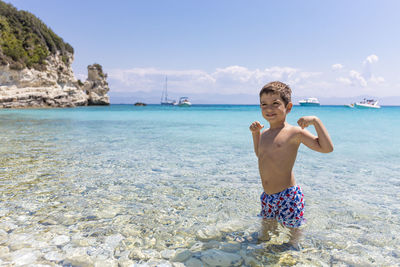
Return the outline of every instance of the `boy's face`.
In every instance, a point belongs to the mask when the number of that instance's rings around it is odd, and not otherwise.
[[[262,94],[260,98],[260,105],[262,112],[263,117],[270,123],[277,123],[284,122],[286,118],[286,115],[290,112],[292,107],[292,103],[290,101],[285,107],[285,104],[283,100],[279,94],[271,93],[267,93],[269,94]]]

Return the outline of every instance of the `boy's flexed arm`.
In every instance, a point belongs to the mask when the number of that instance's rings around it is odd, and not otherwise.
[[[252,133],[253,138],[254,150],[255,153],[258,158],[258,148],[260,139],[260,135],[261,135],[260,131],[264,126],[265,125],[261,125],[260,122],[256,121],[252,123],[249,128]]]
[[[299,119],[297,123],[302,128],[300,138],[302,143],[311,149],[320,152],[324,153],[328,153],[333,151],[333,144],[329,135],[328,132],[319,118],[315,116],[306,116]],[[313,124],[317,133],[318,137],[316,137],[309,132],[303,129],[308,126]]]

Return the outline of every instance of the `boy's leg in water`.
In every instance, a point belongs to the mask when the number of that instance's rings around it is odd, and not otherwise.
[[[279,234],[278,229],[278,221],[277,223],[276,219],[262,219],[261,226],[261,232],[259,236],[259,241],[266,241],[270,240],[272,235],[277,235]]]
[[[289,228],[289,241],[285,243],[279,244],[269,244],[267,248],[276,252],[278,251],[281,252],[291,250],[299,251],[300,247],[299,243],[302,235],[302,229],[296,228]],[[276,233],[277,235],[280,233]]]
[[[293,247],[298,249],[299,247],[300,240],[302,236],[302,229],[298,228],[290,228],[290,234],[289,245],[293,246]]]

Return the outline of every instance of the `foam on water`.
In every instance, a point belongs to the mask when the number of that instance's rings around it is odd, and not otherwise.
[[[227,266],[234,265],[280,264],[285,265],[396,265],[400,260],[400,243],[398,236],[400,229],[400,140],[398,136],[400,107],[384,107],[379,110],[355,110],[339,107],[304,108],[296,106],[287,118],[294,125],[302,115],[318,115],[328,129],[335,145],[335,152],[328,154],[320,154],[301,146],[294,170],[298,183],[302,185],[306,199],[306,215],[308,222],[304,228],[299,251],[278,246],[288,240],[288,230],[283,228],[269,241],[262,242],[256,239],[262,225],[257,217],[261,190],[256,159],[248,126],[254,120],[262,120],[258,106],[194,106],[187,108],[154,106],[140,107],[125,105],[113,105],[109,107],[88,107],[69,109],[31,110],[0,110],[0,264],[64,264],[81,265],[85,263],[128,265],[137,262],[169,266],[173,262],[184,262],[188,265],[202,264]]]

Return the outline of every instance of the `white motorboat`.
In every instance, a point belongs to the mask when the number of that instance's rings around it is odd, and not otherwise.
[[[368,108],[372,108],[376,109],[381,107],[378,105],[378,101],[373,99],[364,99],[363,101],[357,102],[353,105],[357,108],[362,108],[360,109]]]
[[[320,106],[320,104],[317,98],[308,98],[306,99],[300,100],[299,103],[301,106]]]
[[[192,105],[188,98],[189,97],[181,97],[179,100],[178,104],[177,105],[182,107],[183,106],[190,106]]]
[[[171,106],[172,105],[176,105],[176,101],[171,99],[168,99],[167,86],[167,76],[165,79],[165,83],[164,90],[162,92],[161,101],[161,105],[167,105]]]

